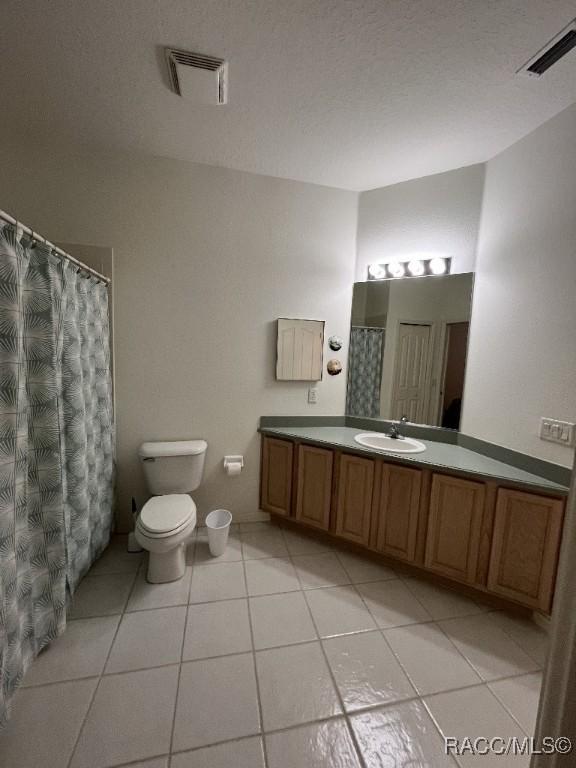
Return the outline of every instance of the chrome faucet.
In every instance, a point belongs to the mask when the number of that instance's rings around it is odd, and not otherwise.
[[[403,427],[408,421],[408,417],[404,414],[399,421],[392,423],[388,433],[388,437],[392,439],[403,439],[405,435],[403,433]]]

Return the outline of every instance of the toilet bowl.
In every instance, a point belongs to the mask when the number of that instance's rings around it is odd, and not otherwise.
[[[186,563],[186,547],[196,524],[196,507],[192,499],[187,494],[169,494],[151,498],[142,509],[136,523],[135,536],[140,546],[149,552],[147,580],[152,583],[161,583],[179,580],[184,574]]]
[[[143,507],[136,522],[135,537],[140,546],[149,552],[147,580],[152,583],[160,583],[174,581],[182,577],[186,567],[186,547],[196,524],[196,505],[188,494],[198,488],[202,478],[207,444],[205,440],[146,442],[140,446],[139,452],[149,492],[153,495]]]

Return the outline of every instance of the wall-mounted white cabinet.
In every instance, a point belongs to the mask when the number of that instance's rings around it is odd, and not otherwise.
[[[277,357],[276,376],[278,380],[316,381],[322,380],[324,331],[324,321],[312,320],[278,318],[277,345]]]

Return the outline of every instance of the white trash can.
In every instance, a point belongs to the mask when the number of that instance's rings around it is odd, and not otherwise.
[[[205,520],[206,524],[208,536],[208,542],[211,555],[215,557],[221,556],[224,552],[226,548],[230,527],[232,520],[232,515],[230,511],[223,509],[218,509],[209,513]]]

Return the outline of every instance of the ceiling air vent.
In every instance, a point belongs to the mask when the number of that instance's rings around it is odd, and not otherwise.
[[[518,73],[536,77],[539,77],[566,55],[576,46],[576,20],[574,20],[557,35],[521,68]]]
[[[165,49],[171,84],[174,92],[180,96],[197,104],[210,105],[221,105],[227,103],[227,62],[220,58],[172,48]]]

